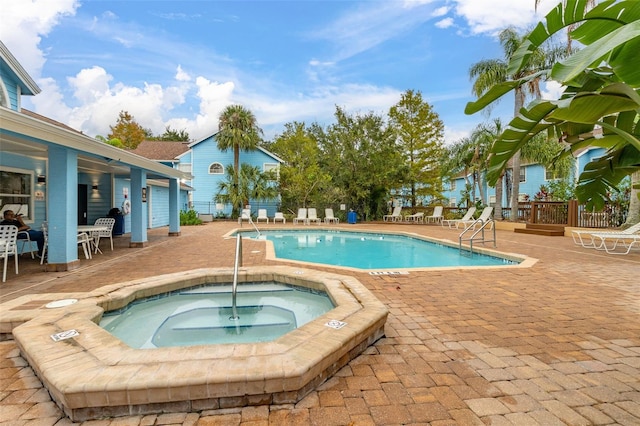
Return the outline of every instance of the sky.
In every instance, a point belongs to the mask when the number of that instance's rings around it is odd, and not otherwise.
[[[186,130],[195,142],[216,133],[219,115],[227,105],[240,104],[253,112],[268,141],[285,131],[284,123],[299,122],[328,126],[334,123],[336,105],[353,115],[373,113],[385,116],[406,90],[417,90],[444,122],[447,144],[468,135],[476,126],[490,119],[484,112],[469,116],[464,114],[465,103],[474,100],[468,73],[471,65],[481,60],[504,57],[496,35],[509,24],[523,31],[537,23],[560,0],[541,0],[536,13],[533,0],[250,0],[117,0],[0,0],[0,38],[42,90],[37,96],[24,96],[22,107],[64,123],[91,136],[107,136],[120,111],[128,111],[140,125],[159,135],[167,128]],[[513,113],[513,101],[507,97],[490,113],[508,122]]]

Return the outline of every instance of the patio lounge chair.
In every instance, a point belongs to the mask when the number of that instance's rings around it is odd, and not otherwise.
[[[424,222],[424,212],[417,212],[417,213],[410,215],[405,216],[405,221],[409,222],[413,222],[417,223],[420,222]]]
[[[299,208],[298,211],[297,217],[293,219],[293,223],[296,224],[300,223],[300,222],[304,225],[308,224],[307,213],[307,209],[305,208]]]
[[[627,255],[636,244],[640,249],[640,234],[618,233],[602,233],[600,234],[593,234],[594,246],[597,250],[605,250],[608,254]],[[622,251],[615,251],[620,246],[624,247]],[[610,246],[606,245],[608,241],[612,241],[614,243]]]
[[[326,208],[325,211],[325,216],[324,221],[327,225],[327,223],[332,223],[337,224],[339,223],[339,219],[334,216],[334,213],[332,208]]]
[[[476,225],[481,225],[490,220],[493,213],[493,207],[489,206],[483,209],[480,216],[476,219],[470,219],[466,221],[461,221],[457,223],[456,227],[459,227],[459,225],[463,225],[465,230],[466,229],[472,226],[475,230]]]
[[[319,225],[323,221],[317,216],[317,212],[316,208],[309,208],[308,210],[307,223],[309,223],[313,222]]]
[[[249,209],[242,209],[242,211],[239,217],[238,218],[238,223],[241,224],[243,219],[244,220],[251,221],[251,210]]]
[[[258,209],[258,214],[256,219],[256,223],[258,223],[262,220],[266,221],[267,225],[269,223],[269,219],[267,215],[267,210],[265,209]]]
[[[428,223],[432,221],[435,223],[437,223],[443,220],[443,206],[436,206],[435,205],[433,214],[429,216],[425,216],[425,221]]]
[[[460,219],[444,219],[440,222],[443,227],[446,225],[450,228],[458,228],[458,224],[461,223],[471,220],[472,220],[474,214],[476,210],[476,207],[471,206],[467,211],[464,216]]]
[[[636,234],[640,232],[640,223],[638,223],[624,230],[610,231],[584,230],[571,230],[573,240],[576,245],[580,245],[585,248],[603,249],[603,245],[606,240],[621,234],[623,236]]]
[[[401,214],[402,207],[400,206],[396,206],[393,211],[391,215],[384,215],[383,218],[384,221],[390,221],[394,222],[398,221],[402,221],[403,217]]]
[[[274,224],[279,221],[281,221],[284,225],[286,222],[286,218],[285,218],[283,213],[281,212],[276,212],[272,220]]]

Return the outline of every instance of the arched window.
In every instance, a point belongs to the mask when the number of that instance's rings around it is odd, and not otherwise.
[[[224,167],[219,163],[212,163],[209,167],[209,174],[224,174]]]

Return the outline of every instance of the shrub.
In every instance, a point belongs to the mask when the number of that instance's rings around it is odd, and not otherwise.
[[[192,225],[198,225],[202,224],[202,220],[198,218],[198,213],[194,210],[192,209],[187,211],[181,210],[180,215],[180,224],[181,226]]]

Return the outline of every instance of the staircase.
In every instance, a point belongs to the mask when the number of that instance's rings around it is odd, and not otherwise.
[[[520,228],[514,229],[514,232],[519,233],[531,234],[547,236],[564,236],[565,225],[559,224],[533,224],[527,223],[525,228]]]

